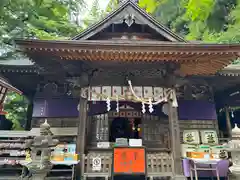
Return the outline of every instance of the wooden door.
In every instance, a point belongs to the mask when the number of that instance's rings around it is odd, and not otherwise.
[[[142,118],[142,132],[143,144],[148,148],[161,148],[168,149],[170,148],[169,129],[169,125],[167,120],[157,116],[153,116],[148,114],[144,114]]]

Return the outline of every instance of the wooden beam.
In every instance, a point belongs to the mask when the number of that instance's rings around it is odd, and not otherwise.
[[[85,152],[86,136],[87,112],[87,98],[80,97],[79,108],[79,120],[78,125],[77,140],[76,144],[77,148],[76,147],[78,156],[79,154],[79,159],[80,163],[78,165],[76,172],[77,179],[81,179],[83,175],[82,168],[81,166],[83,161],[84,161],[83,156]]]
[[[33,103],[34,95],[36,93],[31,93],[31,94],[27,96],[29,102],[27,110],[27,117],[25,125],[25,128],[24,129],[28,131],[31,130],[32,124],[32,117],[33,113],[34,101]]]
[[[171,137],[171,141],[172,159],[172,169],[173,175],[172,179],[175,180],[184,180],[186,179],[183,174],[183,169],[182,164],[181,153],[180,136],[180,132],[178,116],[178,112],[176,107],[173,107],[171,102],[169,102],[169,121]]]
[[[77,140],[76,144],[77,148],[76,147],[78,156],[79,154],[79,159],[80,163],[77,165],[76,172],[77,179],[82,179],[83,175],[84,171],[83,173],[84,160],[83,158],[85,153],[86,137],[87,119],[88,113],[88,93],[85,88],[85,87],[89,86],[89,79],[87,74],[86,73],[82,73],[82,75],[79,83],[80,83],[81,88],[80,92],[79,105],[79,120],[78,125]]]
[[[231,121],[228,108],[226,107],[225,106],[225,111],[226,121],[227,133],[229,138],[233,137],[232,136],[232,130]]]

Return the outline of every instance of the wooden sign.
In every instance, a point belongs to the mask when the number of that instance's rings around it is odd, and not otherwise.
[[[113,173],[116,174],[139,174],[145,174],[146,164],[145,153],[145,149],[141,147],[142,148],[114,148],[114,152],[113,157],[114,155],[113,162]]]

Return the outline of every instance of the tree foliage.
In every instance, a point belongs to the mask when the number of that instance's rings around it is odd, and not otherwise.
[[[84,8],[84,0],[1,0],[0,3],[0,60],[11,58],[22,58],[21,54],[16,51],[14,45],[14,39],[21,38],[53,39],[65,39],[73,36],[77,34],[82,29],[77,21],[79,16]],[[22,129],[26,119],[27,107],[28,103],[25,97],[19,95],[15,93],[8,93],[4,107],[4,109],[9,113],[5,116],[13,122],[13,129],[17,130]]]
[[[238,42],[239,39],[237,30],[239,21],[238,11],[240,14],[240,1],[238,0],[181,0],[177,1],[173,0],[166,0],[164,3],[159,5],[156,10],[152,12],[155,17],[164,23],[173,30],[182,35],[188,40],[199,40],[207,42],[223,43],[227,43]],[[173,8],[173,3],[177,4],[177,7]],[[171,15],[169,20],[168,14]]]
[[[158,0],[154,0],[156,1],[156,6],[155,10],[151,12],[155,18],[164,24],[177,33],[181,35],[186,39],[192,41],[199,41],[215,43],[240,43],[240,0],[175,0],[165,0],[157,4]],[[233,64],[238,64],[240,60],[236,60]]]
[[[4,105],[4,110],[9,113],[6,116],[7,119],[12,121],[13,125],[12,129],[17,130],[21,130],[25,127],[22,127],[25,125],[27,116],[28,100],[23,96],[13,92],[8,92],[6,98]]]
[[[81,9],[75,7],[80,7],[80,5],[84,5],[84,0],[44,0],[1,0],[0,3],[0,51],[0,59],[5,59],[17,54],[14,51],[13,40],[17,38],[25,38],[52,39],[64,39],[70,37],[74,35],[82,29],[70,20],[72,16],[78,16]]]
[[[84,20],[83,18],[84,24],[84,25],[88,26],[87,27],[99,21],[103,18],[104,18],[105,14],[106,15],[108,14],[102,9],[100,9],[99,2],[99,0],[94,0],[91,7],[89,12],[86,18]],[[111,12],[110,8],[109,9]]]

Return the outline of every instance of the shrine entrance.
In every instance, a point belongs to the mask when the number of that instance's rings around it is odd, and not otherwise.
[[[132,129],[130,125],[130,123],[128,119],[128,118],[121,117],[117,117],[116,119],[115,117],[110,126],[110,132],[109,136],[110,134],[109,140],[110,138],[110,142],[115,142],[117,138],[126,138],[128,139],[132,137]]]
[[[141,137],[141,131],[142,123],[141,125],[142,120],[141,115],[142,117],[142,113],[134,108],[126,104],[120,105],[118,112],[117,111],[113,111],[109,112],[109,120],[110,118],[109,127],[109,138],[110,142],[115,142],[117,137],[118,138],[135,139],[140,139]]]
[[[110,142],[115,142],[116,140],[116,138],[137,139],[141,138],[140,129],[141,131],[141,118],[134,118],[120,117],[115,117],[110,125],[110,129],[109,138]]]

